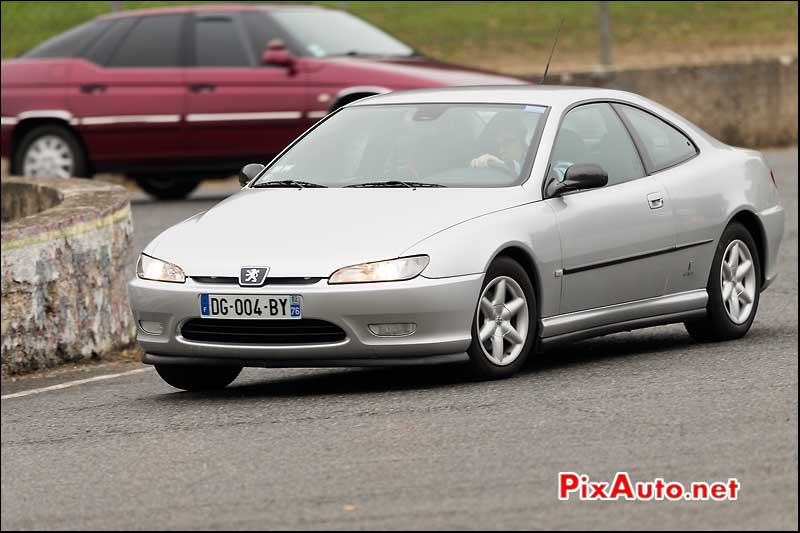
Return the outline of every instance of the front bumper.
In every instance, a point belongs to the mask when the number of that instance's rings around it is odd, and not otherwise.
[[[326,279],[312,285],[248,287],[199,283],[189,279],[183,284],[150,281],[136,278],[129,283],[129,296],[137,327],[137,340],[147,355],[142,359],[147,363],[233,364],[243,366],[364,366],[459,361],[471,342],[471,327],[484,274],[466,276],[432,279],[421,276],[408,281],[343,285],[328,285]],[[300,294],[303,298],[303,317],[325,320],[342,327],[347,337],[339,342],[313,344],[278,344],[264,345],[203,342],[185,339],[181,334],[181,327],[187,320],[199,317],[199,297],[200,293],[237,294]],[[417,326],[415,333],[402,337],[377,337],[370,332],[368,324],[414,322]],[[155,335],[142,331],[139,321],[156,321],[163,325],[163,334]]]

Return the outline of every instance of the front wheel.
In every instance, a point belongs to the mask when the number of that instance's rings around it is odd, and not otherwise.
[[[188,391],[205,391],[222,389],[234,381],[241,371],[243,367],[229,366],[168,365],[158,364],[154,366],[161,378],[170,385],[176,388]]]
[[[707,314],[704,318],[684,323],[686,329],[696,341],[724,341],[742,337],[749,331],[757,311],[760,295],[761,267],[756,245],[753,238],[747,229],[736,221],[728,226],[720,239],[712,265],[707,288],[708,295]]]
[[[186,197],[199,186],[200,181],[196,179],[179,177],[146,175],[148,176],[135,176],[134,179],[141,189],[160,200],[173,200],[182,199]]]
[[[472,374],[479,379],[500,379],[509,377],[518,371],[525,363],[532,349],[537,331],[537,309],[535,293],[530,278],[522,267],[515,260],[505,257],[500,257],[493,262],[485,276],[472,328],[472,342],[468,350]]]

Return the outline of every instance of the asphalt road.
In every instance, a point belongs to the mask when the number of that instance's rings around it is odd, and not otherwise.
[[[217,394],[179,393],[162,382],[152,370],[2,401],[2,529],[300,528],[304,529],[425,528],[501,529],[505,528],[796,529],[798,524],[798,436],[797,149],[770,153],[788,216],[777,283],[764,293],[753,329],[745,339],[727,344],[693,344],[680,325],[597,338],[549,353],[512,380],[487,383],[467,382],[454,367],[389,370],[246,370],[230,388]],[[555,488],[559,471],[583,472],[596,480],[609,480],[616,471],[627,471],[636,482],[658,478],[683,482],[739,479],[740,499],[726,502],[559,502]],[[139,249],[161,229],[213,204],[201,191],[199,199],[173,203],[135,203],[134,212]],[[3,384],[3,394],[69,379],[64,375]],[[90,375],[139,368],[134,363],[93,370]]]

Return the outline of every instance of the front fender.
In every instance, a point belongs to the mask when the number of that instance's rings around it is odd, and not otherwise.
[[[406,249],[401,255],[426,254],[430,256],[430,263],[423,273],[424,277],[433,278],[461,276],[486,272],[491,262],[505,250],[513,248],[528,255],[539,277],[541,293],[539,297],[543,317],[557,314],[560,302],[561,278],[555,274],[561,267],[561,247],[555,214],[550,206],[543,202],[534,202],[471,219],[436,233]]]

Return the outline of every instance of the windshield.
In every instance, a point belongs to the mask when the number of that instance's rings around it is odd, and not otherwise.
[[[404,104],[400,105],[368,105],[345,108],[330,117],[299,141],[265,170],[253,186],[264,186],[269,182],[292,180],[328,187],[385,186],[507,187],[521,183],[529,172],[548,107],[528,105],[451,104]]]
[[[344,55],[409,56],[414,55],[414,50],[393,37],[357,17],[344,12],[331,10],[299,11],[287,11],[275,10],[270,14],[281,27],[297,41],[307,54],[316,57]]]

